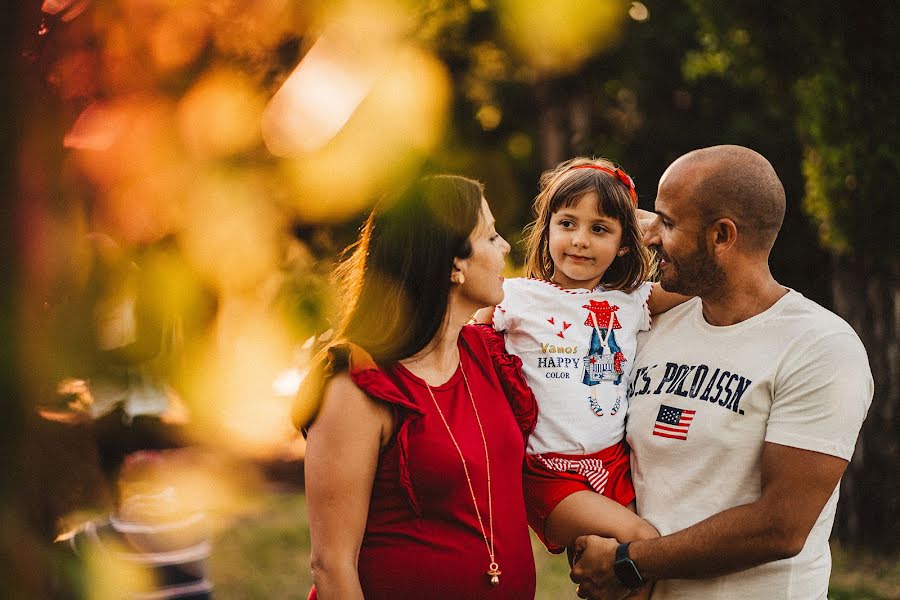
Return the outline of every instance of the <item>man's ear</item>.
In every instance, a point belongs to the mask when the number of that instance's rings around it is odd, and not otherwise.
[[[735,223],[730,218],[721,218],[709,226],[709,238],[711,242],[713,251],[717,253],[721,253],[726,251],[733,247],[737,240],[738,231]]]

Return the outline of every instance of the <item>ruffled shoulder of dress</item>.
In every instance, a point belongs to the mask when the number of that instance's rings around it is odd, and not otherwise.
[[[537,403],[533,393],[526,380],[522,368],[521,358],[506,352],[504,336],[489,325],[470,325],[463,328],[463,335],[476,337],[484,343],[513,412],[515,418],[524,436],[528,436],[533,430],[537,420],[538,412]]]
[[[413,487],[409,464],[409,423],[421,417],[425,413],[408,396],[404,394],[367,352],[359,346],[349,343],[332,346],[328,351],[327,377],[345,369],[354,383],[365,393],[371,397],[385,402],[395,408],[400,409],[395,436],[399,482],[405,493],[408,503],[415,514],[421,516],[422,512]]]
[[[346,369],[354,383],[365,393],[369,396],[415,413],[422,414],[422,410],[405,394],[398,387],[384,372],[364,349],[354,344],[348,343],[335,346],[329,349],[329,370],[333,373]]]

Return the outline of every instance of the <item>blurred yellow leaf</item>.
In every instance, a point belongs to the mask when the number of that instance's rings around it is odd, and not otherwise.
[[[254,170],[231,172],[222,169],[196,175],[187,193],[184,230],[181,235],[182,245],[189,259],[221,289],[252,289],[275,271],[279,260],[284,228],[283,217],[271,203],[264,171]]]
[[[562,74],[576,71],[585,60],[603,51],[618,40],[628,4],[619,0],[577,0],[561,4],[539,0],[499,0],[498,11],[501,26],[508,40],[519,52],[526,61],[541,74]]]
[[[297,194],[293,205],[300,219],[306,222],[332,222],[346,219],[366,209],[378,194],[415,170],[423,158],[440,140],[446,125],[450,94],[449,77],[443,64],[430,54],[414,48],[407,48],[398,52],[351,118],[335,138],[319,151],[296,156],[283,162],[285,173],[294,183]]]
[[[251,149],[260,142],[259,122],[264,102],[257,88],[239,71],[220,68],[211,70],[198,80],[181,100],[178,109],[178,126],[186,146],[193,155],[202,158],[222,158]]]

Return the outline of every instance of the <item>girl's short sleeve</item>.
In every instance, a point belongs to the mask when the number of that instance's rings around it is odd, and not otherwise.
[[[640,317],[638,323],[638,331],[646,331],[650,329],[651,325],[651,316],[648,304],[648,301],[654,286],[653,282],[648,281],[641,284],[632,294],[639,311]]]
[[[508,279],[503,281],[504,299],[494,308],[493,315],[492,326],[495,331],[506,331],[509,327],[508,309],[515,301],[516,291],[513,281]]]

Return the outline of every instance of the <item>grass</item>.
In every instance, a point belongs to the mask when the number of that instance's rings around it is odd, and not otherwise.
[[[852,553],[832,543],[833,570],[829,595],[830,600],[900,600],[900,560],[883,558],[864,553]]]
[[[304,496],[297,492],[265,494],[257,498],[251,509],[240,519],[218,533],[214,539],[210,570],[217,600],[275,599],[284,600],[305,600],[311,583],[309,568],[309,535]],[[900,600],[900,562],[867,555],[850,554],[833,544],[834,565],[829,594],[830,600]],[[539,543],[533,539],[538,585],[536,600],[575,598],[574,585],[568,578],[566,557],[548,554]]]

